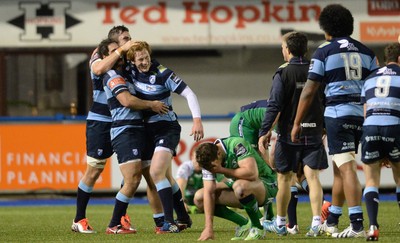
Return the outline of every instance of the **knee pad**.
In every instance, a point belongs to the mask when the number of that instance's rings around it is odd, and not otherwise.
[[[339,154],[337,154],[333,155],[332,160],[336,163],[337,167],[339,167],[344,164],[351,161],[355,161],[355,152],[351,151]]]
[[[87,164],[95,168],[101,169],[105,169],[104,168],[106,164],[107,159],[98,159],[88,156],[87,157]]]

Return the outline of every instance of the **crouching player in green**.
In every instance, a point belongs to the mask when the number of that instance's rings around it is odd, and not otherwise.
[[[265,234],[264,230],[260,222],[262,215],[259,209],[259,205],[263,205],[273,200],[277,192],[276,174],[267,164],[256,150],[244,139],[240,137],[227,137],[229,138],[219,139],[212,143],[201,143],[196,150],[196,160],[202,168],[203,176],[203,189],[198,190],[195,195],[195,203],[197,207],[203,208],[205,217],[205,227],[198,240],[205,240],[214,239],[213,220],[213,215],[232,221],[238,225],[235,236],[232,240],[238,240],[243,239],[248,240],[263,239]],[[248,219],[227,207],[238,208],[244,208],[250,219]],[[229,181],[216,182],[216,173],[223,174]]]

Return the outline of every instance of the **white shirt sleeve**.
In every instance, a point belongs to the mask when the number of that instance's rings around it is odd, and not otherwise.
[[[207,170],[203,168],[202,171],[202,179],[205,180],[211,181],[214,180],[215,182],[215,178],[214,174]]]
[[[176,179],[181,178],[188,180],[188,178],[192,175],[194,171],[194,167],[192,161],[188,160],[190,161],[186,161],[179,166],[177,170],[177,172]]]
[[[193,91],[191,90],[189,86],[185,86],[187,87],[182,91],[180,95],[186,98],[190,110],[192,114],[192,118],[201,118],[201,113],[200,108],[197,97]]]

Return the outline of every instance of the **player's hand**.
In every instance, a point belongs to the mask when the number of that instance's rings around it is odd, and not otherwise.
[[[202,232],[199,238],[198,237],[198,241],[214,240],[214,233],[212,229],[205,228]]]
[[[125,53],[129,50],[131,46],[135,45],[136,41],[130,40],[128,41],[124,44],[121,46],[119,47],[122,49],[123,53]]]
[[[193,118],[193,123],[192,130],[190,136],[194,136],[194,139],[196,142],[199,141],[204,138],[204,131],[202,123],[201,118]]]
[[[220,162],[215,161],[211,163],[211,171],[209,172],[216,173],[220,173],[222,168],[222,166]]]
[[[301,128],[300,124],[294,124],[291,132],[291,138],[292,142],[297,143],[299,142],[299,138],[301,130]]]
[[[166,114],[168,113],[169,109],[169,107],[164,103],[160,101],[152,101],[151,108],[151,110],[161,115]]]
[[[264,135],[260,137],[259,136],[258,145],[260,151],[264,151],[268,150],[269,145],[272,134],[269,130],[267,133],[267,134]]]

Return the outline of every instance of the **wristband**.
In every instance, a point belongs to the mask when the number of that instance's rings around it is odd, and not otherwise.
[[[121,48],[119,48],[114,51],[121,59],[122,57],[122,56],[119,50]]]

